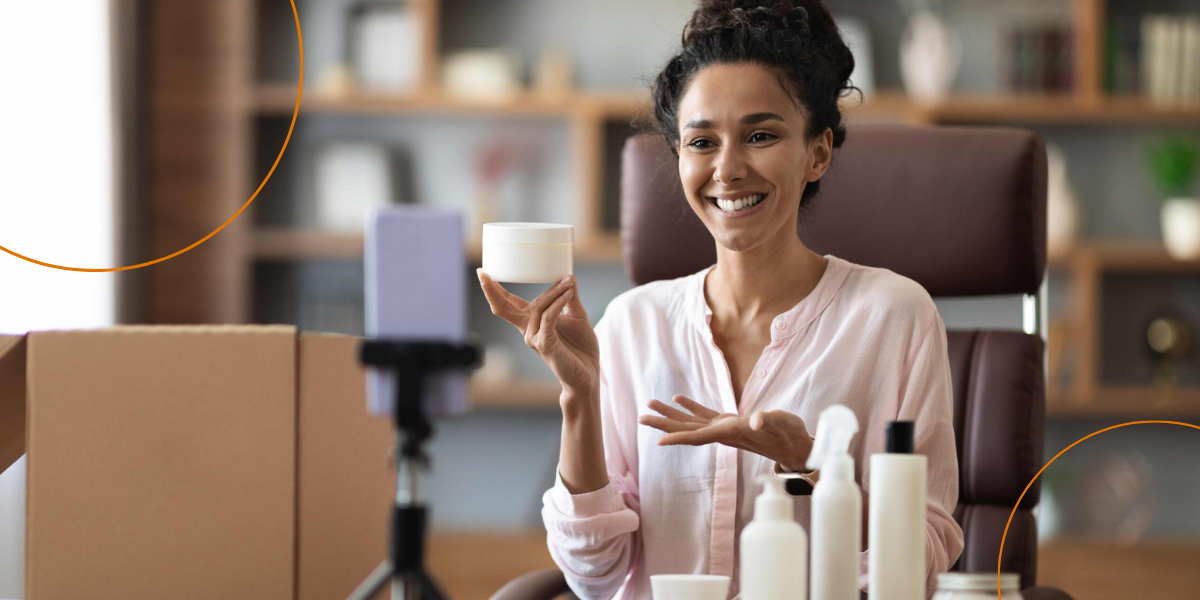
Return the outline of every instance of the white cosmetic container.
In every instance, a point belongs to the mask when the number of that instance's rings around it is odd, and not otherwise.
[[[666,574],[650,576],[653,600],[726,600],[731,577],[725,576],[697,574]]]
[[[989,573],[943,573],[938,575],[938,592],[933,596],[933,600],[994,600],[997,596],[997,577],[995,572]],[[1019,574],[1006,573],[999,576],[999,588],[1004,600],[1021,600]]]
[[[573,272],[573,226],[564,224],[510,222],[510,223],[484,223],[482,234],[482,269],[493,279],[500,282],[517,283],[555,283]]]
[[[869,579],[868,592],[872,600],[926,600],[926,498],[927,458],[914,453],[914,423],[906,421],[893,421],[887,425],[886,453],[872,455],[870,459],[868,567]]]
[[[783,480],[771,475],[761,475],[758,479],[765,491],[756,498],[753,519],[743,529],[740,539],[740,600],[806,600],[808,538],[803,528],[794,519],[794,499],[785,492]]]
[[[849,443],[858,430],[857,417],[851,409],[842,405],[832,405],[821,412],[818,423],[815,446],[807,462],[808,469],[819,470],[819,479],[813,490],[810,530],[811,538],[811,600],[859,600],[858,578],[861,541],[862,501],[861,491],[855,481],[854,460],[848,453]]]

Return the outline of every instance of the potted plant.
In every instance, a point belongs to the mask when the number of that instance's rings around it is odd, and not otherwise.
[[[1162,204],[1161,219],[1164,243],[1169,254],[1178,260],[1200,259],[1200,199],[1194,195],[1194,185],[1200,165],[1200,142],[1194,136],[1174,135],[1161,139],[1150,148],[1148,159],[1151,176],[1167,198]]]

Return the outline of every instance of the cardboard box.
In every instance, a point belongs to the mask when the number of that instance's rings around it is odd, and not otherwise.
[[[343,599],[386,555],[387,518],[394,493],[394,474],[387,455],[395,439],[391,424],[366,414],[364,377],[356,359],[358,339],[346,336],[303,335],[286,326],[222,326],[214,327],[124,327],[91,331],[53,331],[0,337],[0,471],[27,452],[26,600],[70,598]]]

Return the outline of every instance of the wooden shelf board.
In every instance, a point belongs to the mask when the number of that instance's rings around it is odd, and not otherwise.
[[[576,255],[586,257],[584,260],[592,262],[607,262],[618,263],[623,261],[623,244],[619,233],[604,233],[579,242],[576,248]]]
[[[929,106],[914,105],[916,113],[928,113],[929,120],[935,122],[965,122],[988,123],[1016,122],[1104,124],[1135,123],[1189,123],[1200,122],[1200,106],[1160,106],[1141,98],[1127,97],[1103,97],[1089,100],[1070,95],[957,95],[942,103]]]
[[[362,257],[364,240],[363,235],[298,229],[273,228],[256,230],[253,237],[253,253],[255,258],[261,261],[281,261],[335,259],[357,259]],[[590,241],[578,243],[575,250],[575,259],[579,262],[611,263],[621,261],[621,247],[619,237],[601,236]],[[477,244],[467,244],[468,259],[476,263],[480,262],[482,255],[481,248]]]
[[[509,97],[493,100],[465,97],[437,90],[396,93],[361,91],[357,90],[335,95],[325,92],[315,90],[304,93],[300,109],[304,113],[331,114],[431,114],[501,116],[564,117],[580,111],[601,116],[634,116],[649,105],[648,96],[643,92],[577,92],[548,95],[525,91]],[[260,113],[270,115],[289,115],[295,107],[296,87],[284,84],[263,84],[256,89],[256,105]]]
[[[1048,257],[1049,264],[1054,267],[1068,268],[1081,262],[1092,265],[1100,271],[1149,272],[1185,272],[1200,271],[1200,259],[1181,260],[1171,257],[1161,243],[1150,241],[1111,241],[1107,242],[1081,242],[1062,252]]]
[[[471,380],[469,393],[472,402],[476,408],[509,409],[549,409],[558,410],[561,387],[560,383],[526,380],[486,381],[476,378]]]
[[[1200,123],[1200,105],[1161,105],[1140,97],[1099,97],[1090,99],[1071,94],[1039,95],[961,93],[933,103],[913,102],[902,92],[885,90],[864,95],[861,103],[856,95],[843,99],[842,104],[850,116],[892,116],[916,122],[948,122],[993,123],[1020,122],[1101,124],[1133,123]],[[580,113],[607,118],[631,118],[650,115],[650,98],[646,90],[581,91],[552,95],[526,91],[495,101],[462,97],[439,90],[394,93],[355,91],[334,95],[314,89],[305,93],[302,100],[301,112],[323,114],[420,114],[424,113],[470,115],[560,117]],[[290,115],[295,105],[296,88],[294,84],[260,84],[255,91],[255,103],[260,114]]]
[[[1068,390],[1047,400],[1046,415],[1055,418],[1087,418],[1118,417],[1134,419],[1163,419],[1200,417],[1200,388],[1161,388],[1144,385],[1121,385],[1107,384],[1089,394],[1076,393]]]
[[[278,229],[260,229],[255,231],[253,238],[253,255],[261,260],[349,259],[361,258],[363,249],[363,236],[360,234]]]

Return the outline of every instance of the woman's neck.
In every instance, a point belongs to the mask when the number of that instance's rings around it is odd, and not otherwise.
[[[733,251],[717,245],[717,265],[707,278],[705,288],[706,297],[717,321],[723,323],[739,322],[749,323],[762,318],[771,319],[794,306],[814,289],[824,273],[828,260],[807,248],[797,236],[778,244],[770,246],[765,245],[743,252]]]

